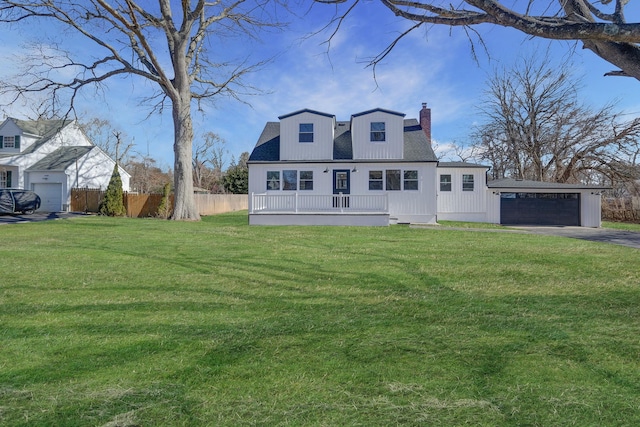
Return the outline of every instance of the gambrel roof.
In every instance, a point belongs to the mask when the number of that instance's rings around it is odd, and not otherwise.
[[[437,161],[436,156],[417,119],[404,119],[404,158],[400,161],[427,162]],[[267,122],[249,159],[250,162],[280,162],[280,122]],[[336,121],[333,145],[333,161],[353,160],[351,121]]]

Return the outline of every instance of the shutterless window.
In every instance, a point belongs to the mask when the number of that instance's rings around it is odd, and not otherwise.
[[[290,190],[294,191],[297,190],[297,171],[295,170],[284,170],[283,173],[283,190]]]
[[[371,129],[370,127],[371,132],[370,133],[372,142],[377,142],[384,141],[386,140],[385,123],[383,122],[371,122]]]
[[[313,171],[300,171],[300,177],[299,188],[301,191],[304,190],[313,190]]]
[[[386,170],[386,190],[391,191],[397,191],[401,190],[401,170]]]
[[[300,123],[299,126],[299,142],[302,143],[310,143],[314,142],[314,138],[313,123]]]
[[[405,170],[404,173],[404,190],[418,190],[418,171],[416,170]]]
[[[267,174],[267,181],[266,186],[267,190],[279,190],[280,188],[280,171],[268,171]]]
[[[450,174],[442,174],[444,175],[440,175],[440,191],[446,192],[450,192],[452,189],[452,179]]]
[[[462,189],[464,191],[473,191],[474,189],[474,176],[471,174],[463,174],[463,178]]]
[[[369,190],[383,190],[383,171],[379,170],[381,171],[369,171]]]

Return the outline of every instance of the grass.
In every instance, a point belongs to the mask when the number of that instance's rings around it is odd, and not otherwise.
[[[608,228],[624,230],[631,231],[640,232],[640,224],[620,222],[616,222],[604,221],[602,223],[602,227],[604,228]]]
[[[0,227],[3,245],[0,249],[0,424],[8,426],[347,426],[434,425],[525,426],[572,425],[581,426],[640,425],[640,274],[638,249],[547,236],[438,229],[334,227],[248,227],[246,212],[205,218],[197,223],[93,217]]]

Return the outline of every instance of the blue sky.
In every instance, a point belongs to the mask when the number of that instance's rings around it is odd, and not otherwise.
[[[450,143],[468,144],[471,127],[480,119],[476,106],[482,101],[486,78],[495,67],[510,66],[520,56],[550,49],[551,56],[559,61],[573,50],[574,75],[583,77],[582,100],[595,107],[617,101],[618,109],[634,116],[640,115],[640,82],[634,79],[602,76],[615,68],[582,47],[579,43],[531,39],[515,31],[486,25],[477,28],[487,45],[488,54],[476,43],[477,62],[473,56],[471,46],[464,31],[458,28],[430,27],[418,30],[403,39],[377,68],[375,81],[372,68],[366,68],[366,60],[379,53],[401,32],[410,26],[409,22],[396,17],[377,1],[366,1],[359,5],[333,38],[328,52],[326,42],[329,32],[321,31],[334,11],[333,6],[305,3],[297,8],[298,16],[285,31],[270,31],[260,40],[224,40],[215,46],[228,58],[248,58],[255,61],[276,55],[272,62],[245,79],[246,83],[262,89],[264,94],[244,97],[245,104],[233,99],[221,98],[194,115],[196,136],[210,131],[216,133],[226,141],[228,160],[252,149],[266,121],[278,121],[278,116],[305,108],[335,114],[338,120],[348,120],[351,114],[378,107],[406,113],[406,118],[417,118],[422,102],[427,102],[432,111],[432,131],[434,142],[443,159],[454,160],[446,155]],[[77,103],[77,111],[86,117],[106,118],[134,140],[136,152],[152,155],[162,167],[173,167],[173,129],[170,111],[148,117],[149,109],[139,102],[144,96],[152,93],[150,84],[135,78],[120,78],[109,83],[99,97],[92,91],[85,91]],[[15,55],[24,51],[23,43],[54,28],[9,28],[4,25],[0,31],[0,56],[5,64],[15,63]],[[24,118],[28,108],[23,105],[14,105],[2,111],[3,115]],[[0,78],[6,79],[15,69],[7,66],[0,68]],[[629,21],[640,14],[640,9],[629,9],[626,14]],[[92,47],[84,42],[74,47],[90,53]]]

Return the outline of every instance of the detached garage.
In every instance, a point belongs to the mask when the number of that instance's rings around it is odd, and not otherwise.
[[[487,184],[490,202],[489,212],[490,222],[506,225],[578,226],[593,227],[601,227],[601,192],[607,188],[599,186],[591,186],[579,184],[564,184],[508,179],[489,181]]]

